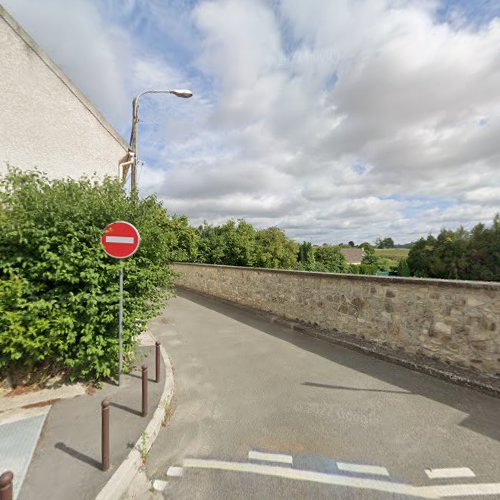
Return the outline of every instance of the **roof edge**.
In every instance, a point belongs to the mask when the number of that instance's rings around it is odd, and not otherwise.
[[[62,70],[45,52],[28,33],[7,11],[0,3],[0,15],[11,28],[42,61],[62,82],[69,90],[94,117],[109,134],[123,147],[128,152],[129,146],[125,139],[120,135],[82,92],[69,78]]]

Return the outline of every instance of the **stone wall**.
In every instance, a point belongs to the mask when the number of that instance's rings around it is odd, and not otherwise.
[[[424,356],[455,366],[471,369],[485,375],[500,376],[500,283],[474,282],[318,273],[179,263],[172,267],[182,275],[176,282],[181,286],[321,329],[345,334],[402,352]]]

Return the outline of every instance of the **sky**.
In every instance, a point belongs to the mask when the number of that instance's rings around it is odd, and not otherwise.
[[[156,193],[171,213],[187,215],[193,224],[225,222],[229,218],[243,218],[259,228],[278,226],[297,241],[309,240],[315,243],[363,242],[391,236],[398,243],[408,242],[444,228],[471,227],[480,222],[489,224],[500,206],[500,0],[43,0],[2,0],[3,4],[88,97],[127,141],[130,134],[132,97],[145,89],[189,88],[195,93],[191,99],[180,99],[167,94],[141,97],[139,144],[139,184],[141,195]]]

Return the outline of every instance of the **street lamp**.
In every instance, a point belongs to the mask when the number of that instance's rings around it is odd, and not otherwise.
[[[138,124],[139,120],[138,116],[139,104],[139,98],[146,94],[155,94],[162,93],[171,94],[183,98],[189,98],[193,95],[191,91],[187,89],[174,89],[170,90],[147,90],[142,92],[135,97],[132,104],[133,110],[130,142],[131,174],[131,192],[137,192],[137,173],[138,151]]]

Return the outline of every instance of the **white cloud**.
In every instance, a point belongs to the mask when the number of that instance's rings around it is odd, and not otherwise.
[[[500,19],[481,17],[481,23],[467,17],[469,12],[449,11],[444,20],[437,17],[444,4],[438,0],[307,0],[209,0],[139,0],[95,2],[51,0],[42,4],[26,0],[6,1],[7,6],[121,131],[128,129],[131,96],[147,87],[192,86],[196,96],[187,101],[148,96],[141,104],[140,153],[145,163],[139,180],[144,192],[158,191],[170,210],[188,215],[197,223],[206,219],[216,224],[230,217],[243,217],[260,226],[279,225],[295,238],[318,241],[360,241],[388,235],[403,242],[443,227],[488,222],[500,208],[500,101]]]

